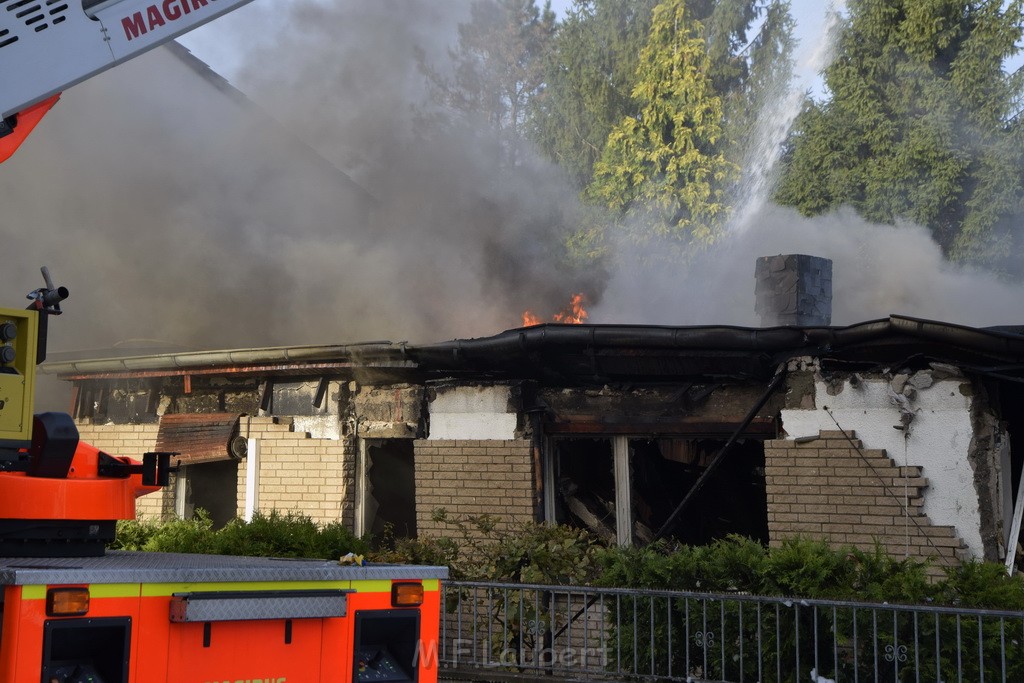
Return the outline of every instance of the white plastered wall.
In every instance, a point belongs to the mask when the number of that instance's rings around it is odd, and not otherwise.
[[[983,557],[979,500],[969,455],[973,432],[971,420],[971,393],[964,379],[941,379],[925,388],[917,388],[906,406],[914,413],[908,429],[901,429],[901,410],[894,401],[890,381],[881,379],[863,379],[852,387],[849,381],[828,385],[822,381],[815,381],[814,409],[782,410],[782,425],[789,439],[817,435],[820,430],[854,430],[866,449],[883,449],[899,465],[921,466],[929,484],[924,494],[924,511],[934,525],[953,525],[973,557]]]
[[[428,440],[514,440],[518,416],[510,410],[510,386],[459,386],[436,389],[435,397],[429,404],[430,423]]]

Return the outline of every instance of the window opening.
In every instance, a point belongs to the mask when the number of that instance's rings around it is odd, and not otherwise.
[[[238,515],[238,463],[232,459],[223,461],[202,463],[182,467],[179,471],[175,488],[176,512],[181,519],[192,519],[196,509],[203,509],[208,513],[215,529],[221,528]]]
[[[378,538],[388,530],[396,538],[415,538],[417,534],[416,526],[414,449],[412,439],[369,440],[366,444],[366,472],[364,495],[365,530]]]
[[[653,538],[723,446],[725,440],[664,438],[628,438],[628,465],[620,462],[617,474],[614,441],[607,438],[555,438],[553,442],[555,478],[555,522],[589,530],[607,542],[646,544]],[[734,444],[725,460],[667,536],[686,544],[703,545],[736,533],[767,544],[768,534],[763,442],[748,439]],[[619,525],[617,511],[628,511],[630,519]],[[619,486],[629,486],[629,496],[616,495]]]
[[[1003,513],[1006,547],[1007,552],[1013,545],[1018,549],[1014,558],[1015,571],[1020,571],[1024,566],[1024,553],[1020,552],[1021,538],[1010,539],[1013,518],[1021,484],[1021,474],[1024,469],[1024,421],[1021,417],[1024,409],[1024,392],[1019,385],[1004,382],[999,385],[999,412],[1008,432],[1009,443],[1003,454],[1003,460],[1000,464],[1003,474]]]
[[[737,534],[764,542],[768,542],[767,503],[764,473],[764,451],[762,441],[747,440],[733,445],[726,458],[667,536],[690,545],[707,544],[731,534]],[[703,439],[633,439],[631,443],[633,471],[633,508],[638,528],[653,535],[659,530],[724,445],[726,441]]]
[[[558,523],[588,529],[606,542],[615,543],[617,539],[615,480],[613,446],[610,439],[585,438],[555,439],[556,519]]]

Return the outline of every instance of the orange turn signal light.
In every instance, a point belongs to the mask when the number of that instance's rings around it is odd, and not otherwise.
[[[416,582],[397,582],[392,584],[392,605],[398,607],[415,607],[423,604],[424,594],[422,583]]]
[[[47,590],[46,601],[46,615],[51,616],[83,616],[88,613],[90,604],[90,597],[88,588],[52,588]]]

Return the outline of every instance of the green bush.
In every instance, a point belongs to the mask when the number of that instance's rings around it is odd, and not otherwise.
[[[815,598],[1024,610],[1024,577],[1009,577],[1001,564],[969,562],[947,570],[945,580],[930,580],[928,563],[891,557],[878,546],[871,552],[850,547],[832,548],[819,540],[789,539],[770,549],[746,537],[730,536],[706,546],[674,545],[662,542],[642,547],[606,547],[588,532],[566,526],[541,524],[499,525],[497,518],[487,515],[456,518],[439,509],[434,520],[447,522],[455,530],[451,536],[398,539],[388,532],[375,539],[357,537],[339,522],[319,525],[305,515],[288,512],[257,513],[249,523],[237,518],[216,532],[206,511],[198,510],[194,519],[163,522],[129,520],[119,522],[112,549],[334,559],[351,552],[375,561],[448,566],[454,579],[565,585],[584,585]]]
[[[291,513],[256,513],[250,523],[237,518],[215,532],[208,514],[199,509],[194,519],[160,523],[149,521],[123,521],[118,523],[115,542],[110,547],[114,549],[249,556],[336,559],[350,552],[366,556],[370,545],[364,540],[358,538],[338,522],[320,526],[304,515]]]
[[[332,523],[325,526],[318,525],[307,516],[290,512],[283,514],[273,511],[266,515],[257,512],[249,523],[237,518],[230,522],[216,534],[214,546],[218,554],[233,555],[251,555],[272,557],[337,559],[350,552],[364,556],[368,551],[368,543],[358,538],[339,523]]]
[[[489,515],[450,518],[443,508],[434,511],[434,520],[448,523],[455,528],[455,537],[411,539],[386,539],[385,545],[391,548],[372,555],[375,560],[448,566],[453,580],[496,581],[564,585],[585,585],[595,582],[599,574],[597,555],[599,543],[589,532],[566,526],[526,523],[506,527],[498,524],[498,519]]]
[[[961,566],[946,569],[946,578],[938,587],[937,601],[943,604],[956,605],[965,607],[1010,610],[1024,610],[1024,580],[1020,573],[1010,577],[1002,564],[975,562],[965,562]]]
[[[214,533],[211,520],[204,510],[198,510],[194,519],[186,520],[173,520],[165,523],[143,522],[121,522],[118,526],[114,547],[132,550],[140,550],[158,552],[188,552],[206,554],[215,554]]]
[[[119,520],[116,524],[116,534],[113,542],[108,547],[114,550],[124,550],[139,551],[144,550],[146,544],[159,530],[162,525],[158,522],[150,520]]]
[[[450,578],[457,580],[466,578],[461,572],[461,550],[459,545],[454,539],[446,538],[435,538],[413,539],[404,538],[396,539],[386,548],[370,552],[370,557],[373,561],[389,563],[412,564],[449,567]]]
[[[944,679],[955,678],[959,670],[965,680],[981,680],[994,672],[981,670],[982,662],[999,662],[1002,632],[999,620],[978,621],[976,617],[942,617],[917,619],[909,612],[899,612],[871,639],[852,639],[852,633],[871,634],[876,616],[872,610],[843,607],[816,609],[795,599],[751,619],[752,605],[741,606],[740,602],[643,596],[614,603],[608,624],[624,624],[620,630],[612,626],[611,639],[621,645],[611,666],[628,668],[632,662],[651,662],[656,674],[685,670],[686,663],[701,662],[702,676],[733,681],[743,672],[766,670],[786,672],[782,680],[801,680],[794,656],[797,641],[802,644],[805,661],[837,662],[838,669],[827,674],[836,680],[873,679],[876,657],[896,654],[908,661],[933,657],[937,629],[944,647],[938,656]],[[701,548],[661,545],[640,548],[612,548],[601,551],[601,585],[711,593],[732,593],[900,604],[933,604],[1015,610],[1024,610],[1024,577],[1009,577],[1002,565],[971,562],[947,570],[944,580],[932,580],[927,562],[890,557],[877,545],[871,552],[850,547],[831,548],[819,540],[791,539],[769,550],[746,538],[730,537]],[[705,655],[719,646],[700,639],[710,616],[717,633],[729,633],[734,642],[760,642],[764,658],[748,649],[728,660]],[[1024,680],[1024,657],[1014,652],[1005,662],[1010,680]],[[674,632],[689,632],[692,638],[669,649],[665,644],[671,622]],[[892,669],[883,668],[881,680],[888,680]],[[818,644],[818,653],[806,651],[810,643]]]

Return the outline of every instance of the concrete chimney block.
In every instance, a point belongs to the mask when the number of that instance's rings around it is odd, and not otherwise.
[[[755,311],[760,318],[762,326],[827,326],[831,324],[832,278],[832,261],[825,258],[799,254],[760,257],[755,264]]]

